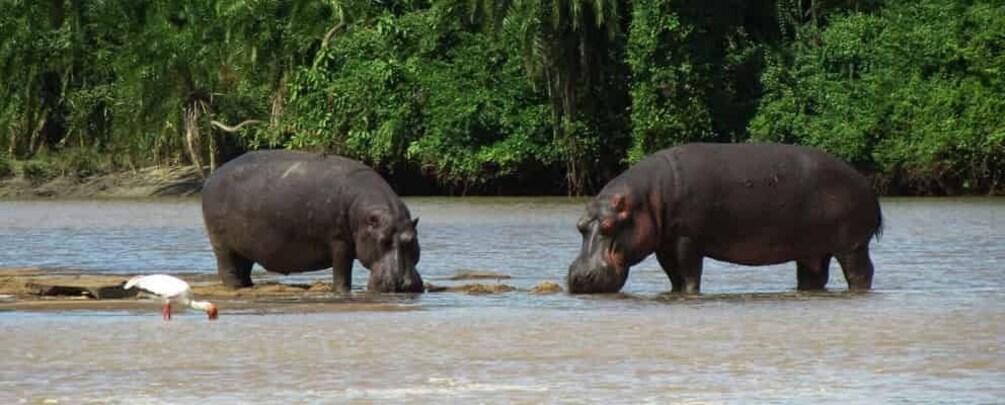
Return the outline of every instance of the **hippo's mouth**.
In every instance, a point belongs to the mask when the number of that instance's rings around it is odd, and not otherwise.
[[[625,257],[622,251],[618,249],[614,241],[610,241],[602,253],[602,258],[604,262],[613,267],[618,271],[623,270],[626,266]]]
[[[583,293],[610,293],[617,292],[624,284],[627,278],[629,264],[625,249],[617,242],[617,238],[601,233],[599,224],[592,220],[592,227],[584,222],[580,228],[583,235],[583,243],[580,253],[570,266],[567,278],[570,293],[576,294]]]
[[[593,246],[595,250],[590,254],[581,255],[570,267],[567,281],[571,293],[615,293],[625,284],[628,272],[628,264],[625,259],[624,251],[618,247],[614,241],[606,238],[595,239],[599,244]]]
[[[368,289],[372,291],[386,293],[407,293],[424,292],[424,285],[420,276],[415,270],[398,272],[390,271],[393,267],[382,262],[378,262],[371,265],[370,269],[371,273],[368,283]]]

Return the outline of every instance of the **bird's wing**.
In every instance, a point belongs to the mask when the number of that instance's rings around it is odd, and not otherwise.
[[[144,276],[138,276],[129,280],[124,287],[127,289],[135,287],[153,294],[168,298],[187,292],[190,288],[186,282],[172,276],[161,274]]]

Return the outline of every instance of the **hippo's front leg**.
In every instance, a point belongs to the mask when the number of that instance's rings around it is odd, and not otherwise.
[[[224,286],[232,289],[245,288],[253,286],[251,277],[251,273],[254,262],[241,256],[235,252],[218,244],[213,244],[213,251],[217,260],[218,273]]]
[[[332,288],[334,292],[341,293],[347,293],[351,291],[352,271],[352,265],[354,258],[354,249],[350,244],[340,241],[334,241],[331,248],[332,252],[333,284]]]
[[[674,253],[674,249],[670,248],[671,249],[663,249],[656,252],[656,255],[658,262],[670,280],[671,284],[671,291],[675,293],[679,293],[683,291],[684,287],[684,282],[683,277],[678,266],[676,257]]]
[[[656,253],[658,261],[670,280],[672,288],[672,292],[690,294],[699,294],[700,286],[703,269],[703,258],[698,252],[691,238],[673,238]]]

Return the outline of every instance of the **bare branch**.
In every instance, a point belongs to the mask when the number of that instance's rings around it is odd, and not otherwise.
[[[263,121],[252,119],[241,122],[237,125],[232,127],[220,122],[215,120],[211,120],[210,123],[214,126],[224,131],[232,133],[237,132],[245,125],[254,124],[258,124]]]
[[[340,23],[331,28],[326,34],[323,39],[321,46],[326,47],[329,43],[334,35],[339,32],[343,30],[345,26],[344,22],[340,22]]]

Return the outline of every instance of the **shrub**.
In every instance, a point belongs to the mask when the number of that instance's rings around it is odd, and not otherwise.
[[[12,176],[14,172],[13,167],[13,163],[4,155],[0,153],[0,179],[5,178]]]
[[[64,176],[74,176],[80,178],[86,177],[101,173],[110,166],[110,155],[106,154],[103,155],[93,148],[80,147],[67,149],[53,155],[51,159],[53,168],[56,174]]]
[[[43,181],[52,177],[53,171],[50,163],[47,161],[39,159],[24,161],[21,165],[21,176],[26,179],[35,182]]]

